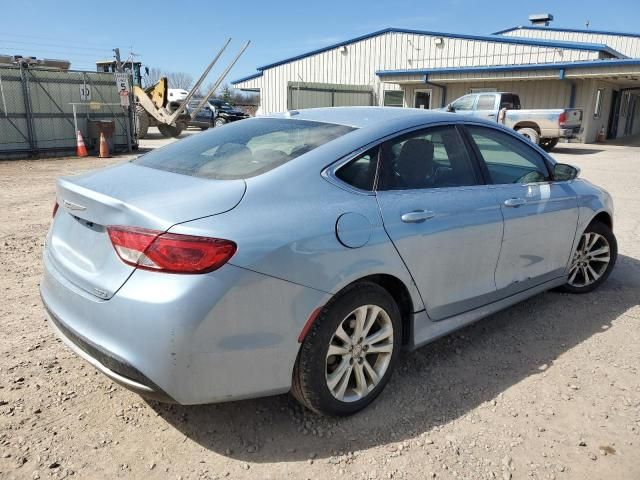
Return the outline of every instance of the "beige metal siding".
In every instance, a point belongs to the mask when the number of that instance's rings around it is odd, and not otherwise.
[[[599,52],[582,50],[550,48],[545,46],[524,45],[419,34],[389,32],[348,45],[345,52],[337,48],[270,68],[264,71],[260,81],[262,110],[265,113],[285,111],[287,107],[289,82],[310,82],[353,85],[368,85],[374,91],[378,104],[382,104],[382,90],[395,88],[388,83],[383,85],[375,74],[377,70],[412,69],[482,65],[499,65],[525,63],[547,63],[561,61],[596,60]],[[437,37],[444,41],[438,47],[435,43]]]
[[[503,36],[511,37],[532,38],[538,39],[588,43],[604,44],[625,55],[634,58],[640,58],[640,35],[637,37],[622,35],[563,31],[520,28],[519,29],[504,33]]]

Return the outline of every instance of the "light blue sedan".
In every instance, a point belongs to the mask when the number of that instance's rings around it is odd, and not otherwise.
[[[314,412],[333,415],[349,415],[372,403],[388,381],[403,349],[414,349],[452,331],[550,288],[579,293],[591,291],[608,278],[616,260],[617,246],[612,230],[612,200],[607,192],[578,177],[578,169],[559,163],[516,133],[489,122],[446,113],[409,109],[352,107],[304,110],[236,122],[180,141],[126,163],[58,181],[54,220],[46,239],[41,295],[52,327],[70,348],[113,380],[145,396],[182,404],[209,403],[289,392]]]

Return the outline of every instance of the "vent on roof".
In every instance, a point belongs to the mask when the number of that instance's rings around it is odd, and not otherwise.
[[[548,26],[550,22],[554,19],[553,15],[549,13],[545,13],[541,14],[531,14],[528,18],[532,25],[539,26]]]

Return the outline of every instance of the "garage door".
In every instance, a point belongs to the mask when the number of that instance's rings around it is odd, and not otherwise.
[[[339,106],[369,106],[373,105],[373,93],[370,86],[305,83],[290,83],[288,89],[288,109],[298,109]]]

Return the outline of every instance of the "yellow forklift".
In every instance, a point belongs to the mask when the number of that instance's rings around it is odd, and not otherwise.
[[[116,48],[116,60],[109,60],[96,62],[98,72],[105,72],[109,73],[124,72],[130,75],[135,102],[135,122],[137,135],[139,139],[145,138],[149,127],[156,126],[164,137],[178,137],[187,126],[189,122],[205,105],[208,100],[249,45],[248,41],[195,108],[188,112],[186,108],[188,103],[195,94],[210,71],[230,42],[230,37],[187,95],[181,102],[168,102],[168,82],[167,77],[161,77],[157,83],[143,88],[142,63],[129,60],[122,62],[118,61],[119,53]],[[148,67],[144,67],[144,72],[148,76],[149,72]]]

